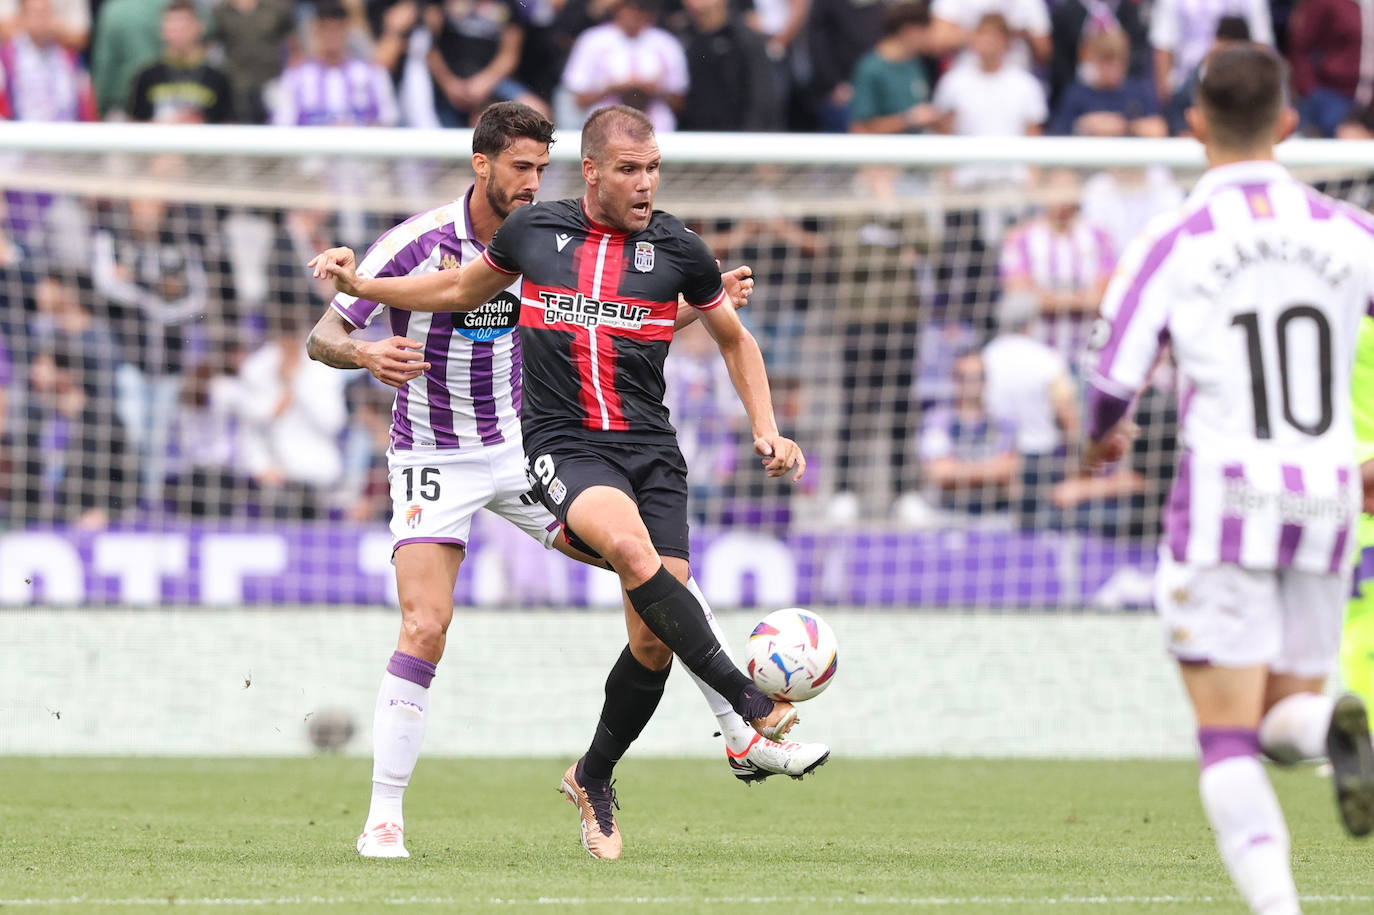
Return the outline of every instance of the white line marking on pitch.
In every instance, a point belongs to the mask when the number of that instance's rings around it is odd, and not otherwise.
[[[104,898],[81,896],[46,898],[0,899],[0,907],[38,907],[76,904],[95,907],[206,906],[241,907],[307,905],[452,905],[471,904],[531,906],[678,905],[712,905],[795,904],[894,905],[910,907],[927,907],[1060,905],[1113,906],[1126,904],[1193,905],[1235,901],[1231,897],[1154,895],[1150,896],[1056,896],[890,897],[866,896],[743,896],[721,897],[654,896],[580,897],[376,897],[298,896],[263,897],[154,897]],[[1374,895],[1311,895],[1300,897],[1305,903],[1374,903]]]

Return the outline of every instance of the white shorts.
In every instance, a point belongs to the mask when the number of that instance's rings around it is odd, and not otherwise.
[[[1181,662],[1236,668],[1264,665],[1274,672],[1306,677],[1325,677],[1333,670],[1337,658],[1344,608],[1350,589],[1349,575],[1308,572],[1290,568],[1273,570],[1249,569],[1233,564],[1194,566],[1176,562],[1166,549],[1161,549],[1155,584],[1155,604],[1164,628],[1167,649]]]
[[[550,549],[560,532],[559,522],[531,495],[520,441],[466,451],[444,451],[388,452],[389,483],[394,507],[390,525],[394,549],[409,543],[449,543],[466,548],[474,514],[484,508],[508,520]]]

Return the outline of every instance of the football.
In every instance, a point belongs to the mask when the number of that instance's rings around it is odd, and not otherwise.
[[[824,691],[831,683],[837,668],[837,640],[830,626],[814,612],[799,607],[773,611],[757,624],[750,635],[747,650],[747,670],[758,687],[773,698],[796,702],[809,699]]]

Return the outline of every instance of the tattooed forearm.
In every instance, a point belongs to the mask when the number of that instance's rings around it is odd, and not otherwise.
[[[356,358],[356,345],[349,335],[351,329],[336,312],[331,309],[324,314],[310,333],[307,343],[307,352],[311,359],[332,367],[342,369],[353,369],[361,367]]]

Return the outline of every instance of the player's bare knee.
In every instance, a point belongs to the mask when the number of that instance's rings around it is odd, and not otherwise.
[[[402,640],[419,656],[436,660],[442,655],[447,629],[451,621],[452,613],[451,607],[412,605],[403,612],[402,629]]]
[[[625,578],[640,582],[648,580],[657,570],[662,563],[652,544],[643,531],[617,532],[611,533],[607,539],[606,548],[603,554],[616,572]]]

